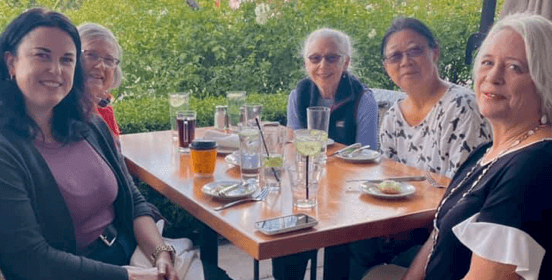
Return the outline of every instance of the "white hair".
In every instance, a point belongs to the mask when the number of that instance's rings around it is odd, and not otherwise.
[[[537,93],[541,100],[541,112],[550,122],[552,115],[552,61],[549,57],[549,52],[548,47],[552,46],[552,23],[542,16],[524,13],[510,15],[497,22],[490,31],[480,48],[481,51],[486,48],[492,41],[494,36],[500,31],[506,29],[510,29],[519,34],[523,39],[526,51],[526,55],[530,76],[537,89]],[[474,79],[480,65],[482,51],[479,52],[475,59],[473,70]]]
[[[339,53],[346,55],[350,59],[353,51],[351,41],[349,36],[342,32],[334,29],[322,28],[311,32],[305,41],[303,46],[302,53],[303,59],[307,59],[308,54],[307,53],[313,43],[319,39],[324,39],[328,38],[332,39],[334,43],[338,46]]]
[[[111,31],[105,27],[101,25],[94,23],[85,23],[78,26],[78,29],[82,44],[84,45],[88,42],[95,40],[104,40],[112,43],[116,47],[117,51],[117,56],[116,58],[122,61],[122,56],[123,54],[122,49],[117,40]],[[120,86],[122,79],[123,74],[120,62],[115,68],[113,79],[112,89]]]

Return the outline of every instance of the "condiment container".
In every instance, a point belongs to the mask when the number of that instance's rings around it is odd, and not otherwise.
[[[217,146],[216,141],[212,140],[195,140],[189,145],[191,158],[191,163],[195,178],[203,178],[212,177],[215,169],[216,164]]]

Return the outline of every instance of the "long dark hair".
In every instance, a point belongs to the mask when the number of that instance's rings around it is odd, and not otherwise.
[[[15,82],[11,79],[5,57],[6,51],[16,56],[20,44],[23,38],[37,27],[55,27],[67,33],[71,38],[76,47],[76,62],[72,88],[66,97],[57,105],[53,109],[52,130],[51,132],[55,140],[64,143],[81,140],[85,125],[89,120],[93,107],[92,99],[85,91],[85,80],[81,54],[81,42],[77,29],[66,16],[60,13],[40,8],[33,8],[22,13],[7,26],[0,39],[0,52],[1,56],[0,71],[0,129],[7,128],[13,129],[16,133],[28,138],[35,138],[40,129],[34,120],[28,115],[23,94]]]
[[[430,29],[422,22],[416,18],[412,18],[398,17],[393,21],[391,25],[386,32],[382,40],[381,47],[381,54],[383,58],[384,52],[390,36],[395,33],[403,30],[408,29],[413,31],[424,37],[427,41],[430,48],[436,50],[439,46],[438,42]]]

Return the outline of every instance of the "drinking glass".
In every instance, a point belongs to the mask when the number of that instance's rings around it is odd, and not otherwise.
[[[286,170],[291,187],[292,193],[293,206],[297,208],[311,208],[317,205],[317,197],[318,187],[323,168],[323,165],[317,162],[308,165],[308,170],[305,162],[296,162],[295,164],[286,166]]]
[[[178,140],[176,121],[177,112],[181,112],[187,110],[188,110],[189,101],[189,97],[191,93],[191,89],[190,91],[171,93],[169,93],[169,114],[171,129],[173,132],[173,136],[174,140]]]
[[[257,127],[256,120],[254,119],[259,119],[259,123],[261,122],[262,106],[263,105],[255,104],[248,104],[244,105],[244,123],[248,126],[253,127]]]
[[[322,141],[321,152],[317,159],[318,162],[322,163],[326,163],[327,157],[326,153],[327,149],[326,143],[328,138],[328,134],[330,117],[330,108],[326,107],[319,106],[307,107],[307,129],[313,129],[321,131],[321,136],[320,141]]]
[[[322,131],[318,130],[300,129],[294,131],[294,139],[293,141],[296,152],[296,160],[300,162],[305,162],[308,156],[310,162],[318,162],[317,158],[321,151],[322,142],[321,139],[323,135]]]
[[[262,179],[264,186],[270,188],[270,190],[279,191],[281,187],[281,177],[284,161],[284,146],[286,129],[277,122],[268,122],[263,124],[263,134],[266,146],[263,145],[261,154],[262,164]]]
[[[241,176],[244,181],[252,179],[258,182],[260,178],[261,164],[261,141],[260,132],[257,128],[242,126],[240,126],[239,136],[240,146],[240,162]]]
[[[230,128],[235,130],[238,128],[238,124],[241,122],[240,118],[243,106],[245,102],[246,95],[246,91],[230,91],[226,93],[228,104],[228,108],[229,124]]]
[[[196,117],[196,112],[189,110],[187,111],[183,111],[177,113],[176,121],[178,130],[178,134],[179,152],[189,152],[189,144],[193,141],[195,137]]]

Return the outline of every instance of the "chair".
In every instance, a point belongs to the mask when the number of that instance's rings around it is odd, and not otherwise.
[[[372,91],[375,99],[378,105],[378,135],[379,131],[383,117],[389,108],[397,101],[406,97],[406,94],[402,92],[390,90],[373,88]],[[379,144],[379,136],[378,138],[378,146]]]

